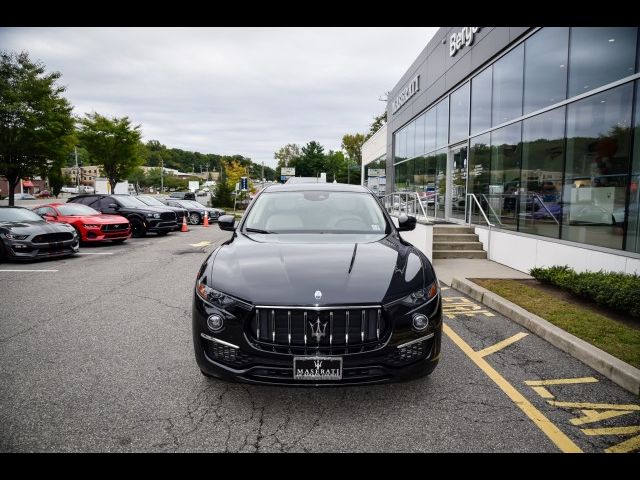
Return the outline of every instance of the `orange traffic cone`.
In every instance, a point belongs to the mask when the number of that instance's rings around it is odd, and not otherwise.
[[[189,231],[187,226],[186,217],[187,216],[183,216],[183,221],[181,229],[181,232],[187,232]]]
[[[205,213],[203,227],[209,227],[209,222],[208,213]]]

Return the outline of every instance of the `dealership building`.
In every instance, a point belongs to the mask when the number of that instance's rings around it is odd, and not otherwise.
[[[471,223],[490,259],[525,272],[534,266],[569,265],[579,270],[609,270],[640,273],[640,119],[639,28],[628,27],[442,27],[438,31],[389,94],[384,152],[369,145],[371,161],[382,159],[386,169],[386,192],[412,192],[414,198],[431,198],[423,203],[429,217],[436,222]]]

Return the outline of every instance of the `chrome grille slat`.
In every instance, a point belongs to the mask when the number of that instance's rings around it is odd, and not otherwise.
[[[307,313],[305,310],[304,315],[304,320],[303,324],[304,332],[304,345],[306,348],[307,342]]]
[[[333,323],[334,321],[333,314],[334,316],[333,311],[330,311],[330,334],[329,343],[331,347],[333,343]]]
[[[271,312],[271,316],[272,336],[272,340],[275,344],[275,338],[276,334],[275,327],[275,311],[273,310]]]
[[[289,309],[287,313],[288,321],[288,344],[291,345],[291,312]]]
[[[364,342],[365,332],[365,310],[362,310],[361,330],[361,341]]]
[[[379,308],[377,311],[377,318],[376,333],[376,337],[379,341],[380,337],[380,323],[381,311]]]
[[[260,322],[259,313],[260,313],[259,309],[256,309],[256,337],[259,341],[260,337]]]
[[[347,309],[346,314],[346,320],[345,339],[345,344],[348,345],[349,341],[349,312]]]

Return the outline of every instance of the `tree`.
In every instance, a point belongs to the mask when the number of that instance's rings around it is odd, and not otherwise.
[[[376,116],[370,127],[369,133],[366,136],[365,141],[372,137],[380,128],[386,124],[387,120],[387,114],[386,109],[383,114]]]
[[[300,157],[301,153],[300,147],[296,144],[287,144],[274,153],[274,158],[278,160],[277,166],[275,172],[275,177],[280,179],[281,171],[281,167],[289,167],[294,160]]]
[[[222,167],[219,180],[216,185],[215,191],[211,196],[211,205],[215,207],[227,207],[232,206],[233,199],[232,198],[232,194],[233,188],[229,186],[225,169]]]
[[[139,193],[138,188],[140,186],[145,186],[146,174],[144,170],[140,167],[135,167],[127,177],[128,182],[134,185],[137,193]]]
[[[296,168],[296,176],[314,177],[318,176],[321,172],[326,171],[325,164],[325,160],[324,147],[319,143],[315,141],[311,141],[301,148],[301,155],[292,160],[289,165]]]
[[[52,194],[57,198],[57,197],[65,183],[65,176],[63,176],[61,166],[59,162],[56,162],[49,171],[48,177],[50,189]]]
[[[241,166],[238,162],[234,160],[227,165],[225,169],[226,174],[227,178],[227,183],[231,190],[234,191],[236,183],[240,182],[240,178],[247,175],[245,167]]]
[[[7,178],[9,185],[9,205],[13,206],[15,189],[21,178],[38,174],[46,176],[50,164],[58,160],[63,160],[73,144],[73,126],[72,107],[66,98],[60,96],[66,88],[55,84],[61,76],[60,72],[45,73],[45,66],[38,62],[32,62],[26,52],[18,53],[9,53],[2,51],[0,55],[0,174]]]
[[[347,164],[343,152],[339,151],[335,152],[331,150],[326,156],[325,165],[328,176],[327,181],[331,182],[335,181],[343,183],[342,177],[346,178],[346,171]]]
[[[362,145],[365,141],[365,135],[358,133],[354,134],[345,134],[342,139],[342,149],[346,151],[348,157],[351,162],[355,162],[357,165],[361,165],[362,159]]]
[[[78,137],[83,146],[87,149],[93,162],[100,166],[108,179],[113,193],[116,184],[130,175],[135,168],[142,163],[143,159],[140,154],[139,147],[141,136],[140,125],[133,127],[128,117],[119,118],[115,117],[111,119],[94,112],[90,114],[86,114],[84,118],[79,120],[79,130]]]

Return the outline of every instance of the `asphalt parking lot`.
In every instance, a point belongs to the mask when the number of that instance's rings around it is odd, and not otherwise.
[[[399,384],[322,389],[249,386],[204,378],[195,364],[191,334],[191,296],[196,273],[205,256],[230,235],[214,225],[209,228],[189,226],[190,232],[128,240],[125,244],[85,247],[73,258],[24,264],[0,263],[0,451],[179,451],[440,452],[626,452],[640,449],[640,403],[638,398],[531,333],[452,289],[443,289],[445,324],[441,363],[430,377]]]

